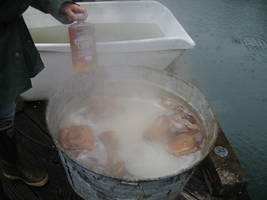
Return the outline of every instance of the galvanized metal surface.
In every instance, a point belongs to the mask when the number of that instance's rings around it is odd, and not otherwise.
[[[195,167],[190,168],[186,173],[182,173],[174,176],[164,177],[166,178],[144,179],[123,179],[106,175],[101,173],[95,172],[81,165],[65,154],[61,150],[60,156],[65,166],[64,165],[70,183],[74,189],[79,195],[85,199],[99,199],[103,200],[120,199],[164,199],[169,200],[174,199],[180,193],[190,177],[192,176],[195,170]]]
[[[75,191],[85,199],[174,199],[182,190],[185,185],[192,175],[196,167],[206,156],[210,151],[216,139],[218,129],[217,120],[213,110],[205,96],[191,84],[182,80],[175,75],[159,70],[138,66],[110,66],[108,67],[102,67],[92,72],[78,74],[65,81],[57,90],[50,99],[47,110],[47,125],[56,145],[59,150],[61,159],[65,167],[65,170],[68,175],[69,181]],[[72,159],[58,144],[56,138],[58,127],[58,120],[71,101],[79,99],[85,91],[90,92],[95,86],[103,82],[119,82],[124,83],[137,82],[155,86],[165,90],[177,96],[189,104],[198,114],[204,125],[206,144],[203,156],[196,164],[181,172],[164,177],[144,179],[129,179],[113,177],[93,170],[86,167]]]

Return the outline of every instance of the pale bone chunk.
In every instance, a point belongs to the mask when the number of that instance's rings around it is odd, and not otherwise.
[[[61,147],[65,150],[92,150],[94,146],[94,143],[93,132],[90,126],[85,125],[81,125],[79,126],[75,126],[66,128],[59,131],[58,135],[59,139],[59,143]]]
[[[169,140],[167,144],[171,153],[176,154],[177,154],[194,149],[196,146],[196,141],[194,137],[188,134],[181,134],[177,136],[170,139]]]
[[[92,108],[95,113],[102,112],[104,108],[105,109],[108,106],[113,105],[115,101],[114,97],[106,95],[95,95],[90,98],[90,107]]]
[[[107,132],[102,132],[98,137],[105,147],[107,154],[107,165],[106,169],[107,173],[113,176],[121,176],[121,175],[124,171],[124,163],[122,162],[117,161],[116,155],[116,151],[118,146],[118,142],[119,142],[117,133],[113,131],[105,131]]]
[[[169,130],[169,120],[167,115],[160,115],[155,122],[147,129],[143,135],[144,139],[150,141],[162,138],[163,137],[164,137]]]
[[[111,96],[107,95],[95,95],[90,98],[90,103],[89,103],[92,110],[92,113],[90,113],[91,118],[94,120],[99,120],[111,117],[116,115],[122,112],[123,110],[123,109],[114,105],[115,103],[115,98]]]

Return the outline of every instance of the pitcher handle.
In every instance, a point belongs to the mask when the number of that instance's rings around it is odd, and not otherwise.
[[[135,186],[139,186],[139,187],[142,192],[142,197],[139,198],[127,199],[128,200],[144,199],[145,195],[145,193],[143,187],[137,182],[132,183],[134,182],[132,182],[118,181],[115,183],[114,184],[111,189],[112,195],[113,198],[114,196],[114,190],[116,186],[117,185],[119,184],[124,185]],[[118,198],[114,198],[118,200],[120,199]]]

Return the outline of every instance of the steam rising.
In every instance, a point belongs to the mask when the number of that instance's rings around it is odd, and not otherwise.
[[[165,143],[157,141],[148,141],[144,140],[143,135],[150,125],[162,114],[170,115],[175,111],[164,108],[158,104],[160,100],[157,92],[151,88],[145,88],[137,84],[136,87],[117,84],[105,84],[96,86],[92,91],[91,96],[98,94],[108,94],[116,97],[114,105],[123,109],[123,112],[114,116],[98,120],[93,119],[89,104],[89,97],[74,103],[70,107],[64,115],[61,121],[59,129],[71,126],[84,125],[88,125],[94,130],[95,145],[93,151],[83,151],[79,152],[78,156],[72,156],[86,166],[93,167],[89,162],[94,162],[93,158],[97,160],[100,165],[95,166],[96,170],[103,171],[103,166],[107,164],[107,153],[102,143],[98,140],[98,135],[103,132],[111,130],[118,134],[119,144],[116,154],[117,160],[124,163],[128,172],[135,177],[148,178],[160,177],[172,174],[188,167],[201,158],[202,154],[201,150],[178,156],[175,156],[169,153],[168,148]],[[196,135],[196,141],[202,141],[202,134],[201,132]]]

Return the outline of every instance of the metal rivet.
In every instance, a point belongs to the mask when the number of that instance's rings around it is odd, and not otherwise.
[[[221,157],[224,157],[228,155],[228,150],[225,148],[221,146],[216,146],[214,149],[215,154]]]
[[[15,53],[15,56],[18,57],[19,55],[19,53]]]

